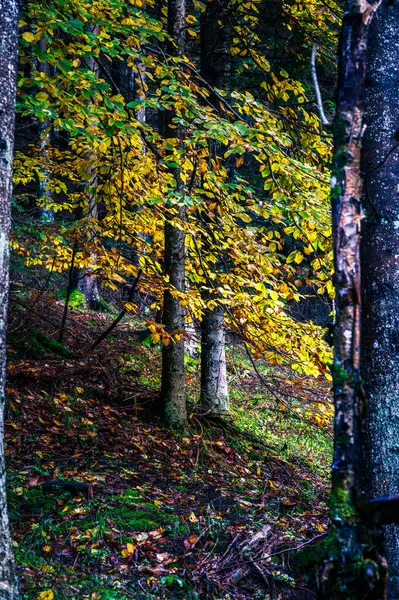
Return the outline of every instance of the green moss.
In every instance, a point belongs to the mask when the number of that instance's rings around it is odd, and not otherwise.
[[[334,362],[331,366],[331,372],[333,377],[334,385],[338,387],[340,387],[343,383],[349,379],[349,375],[347,371],[340,366],[339,364],[335,363]]]
[[[19,335],[10,334],[8,341],[16,356],[25,358],[40,359],[49,354],[51,354],[65,358],[74,358],[74,353],[64,346],[40,331],[34,328],[28,329],[27,336],[22,337]]]
[[[162,523],[157,514],[152,513],[145,510],[124,508],[119,508],[113,512],[113,517],[118,524],[126,527],[132,531],[144,532],[156,529],[160,527]]]
[[[159,509],[153,504],[142,500],[138,491],[129,489],[121,496],[113,507],[109,518],[113,521],[121,528],[127,530],[145,532],[169,525],[176,520],[175,516]]]
[[[290,559],[295,569],[299,569],[303,572],[306,569],[322,565],[327,556],[335,556],[338,551],[338,541],[334,531],[330,531],[324,538],[316,542],[303,547],[303,548],[290,555]],[[311,571],[313,577],[313,570],[312,572]]]
[[[357,521],[357,513],[356,508],[351,500],[349,492],[340,488],[335,487],[331,492],[330,499],[330,508],[333,522],[338,522]]]
[[[83,309],[85,304],[84,296],[80,290],[74,289],[71,293],[69,298],[68,305],[69,306],[76,309]],[[63,291],[58,292],[56,296],[58,298],[64,300],[66,299],[66,290],[61,290]]]
[[[8,489],[7,497],[11,521],[18,520],[21,513],[41,513],[49,515],[55,511],[58,511],[58,502],[60,497],[68,497],[68,494],[61,490],[57,497],[44,494],[40,486],[37,487]]]

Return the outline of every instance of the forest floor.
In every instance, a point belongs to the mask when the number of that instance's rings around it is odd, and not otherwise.
[[[9,498],[15,552],[25,599],[50,599],[139,600],[164,599],[307,600],[314,598],[315,571],[311,565],[327,527],[327,493],[332,444],[328,387],[323,382],[299,378],[295,373],[257,361],[257,375],[240,342],[229,340],[228,363],[232,410],[230,418],[222,420],[200,414],[195,404],[199,383],[199,361],[187,357],[187,387],[190,398],[190,434],[181,437],[163,427],[151,411],[160,385],[160,347],[138,342],[134,333],[140,326],[128,317],[94,352],[89,349],[92,341],[111,321],[113,316],[71,308],[65,342],[69,352],[52,343],[64,304],[41,298],[34,303],[13,301],[10,316],[7,425],[6,432]]]

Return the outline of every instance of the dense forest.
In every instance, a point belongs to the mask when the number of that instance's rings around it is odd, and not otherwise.
[[[394,0],[45,0],[0,1],[0,600],[157,600],[399,600],[399,274],[398,129],[399,3]]]

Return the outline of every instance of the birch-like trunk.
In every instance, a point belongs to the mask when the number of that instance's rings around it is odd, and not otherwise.
[[[224,311],[219,305],[212,309],[206,307],[201,324],[201,382],[200,401],[201,409],[218,413],[229,413],[229,393],[228,389],[225,344]],[[201,16],[201,75],[213,89],[224,87],[228,65],[226,24],[225,13],[228,3],[224,0],[209,0],[206,5],[206,9]],[[211,93],[210,100],[214,107],[219,107],[219,101],[215,95]],[[206,305],[212,297],[206,290],[201,295]],[[220,144],[216,144],[215,151],[217,155],[222,156],[223,152]],[[204,235],[203,242],[205,250],[209,244],[209,238]]]
[[[369,40],[367,81],[365,105],[366,125],[362,166],[365,176],[365,203],[366,215],[362,223],[361,259],[362,267],[362,375],[366,396],[366,423],[363,473],[365,490],[375,496],[390,496],[399,493],[399,244],[399,157],[398,138],[399,116],[399,87],[398,83],[399,55],[399,5],[395,2],[386,2],[378,10],[370,28]],[[388,600],[397,600],[399,596],[399,526],[390,524],[384,531],[385,545],[389,568],[388,591]]]
[[[177,214],[165,208],[165,219],[164,272],[168,286],[164,294],[164,323],[166,331],[172,335],[176,332],[182,335],[184,331],[185,319],[185,311],[174,291],[185,292],[185,231],[173,222],[177,220],[184,224],[186,217],[184,204],[180,202],[177,206]],[[162,349],[162,373],[161,396],[162,413],[167,424],[176,429],[184,430],[187,426],[187,417],[185,393],[184,339],[174,340]],[[186,38],[186,9],[185,0],[168,0],[168,32],[176,45],[168,42],[168,54],[181,56],[185,54]],[[184,133],[182,126],[174,128],[172,120],[174,115],[172,111],[168,111],[166,122],[166,138],[176,137],[182,142]],[[172,170],[176,183],[176,195],[182,199],[185,192],[184,184],[180,176],[179,167]]]
[[[203,318],[201,326],[201,391],[200,402],[201,408],[220,414],[225,414],[229,412],[229,396],[226,372],[225,337],[224,320],[223,308],[218,307],[213,310],[207,311]]]
[[[334,250],[336,298],[336,323],[333,374],[335,412],[334,427],[334,460],[332,468],[332,488],[330,500],[330,512],[332,525],[328,554],[321,581],[322,597],[329,600],[384,600],[387,570],[377,527],[359,506],[361,453],[360,449],[363,420],[363,394],[360,373],[360,314],[361,292],[360,265],[360,227],[362,216],[362,198],[363,190],[360,163],[362,138],[364,130],[364,92],[366,76],[368,31],[378,4],[369,4],[364,0],[347,0],[342,29],[336,118],[334,125],[334,153],[332,173],[333,246]]]
[[[12,180],[12,173],[14,142],[15,110],[17,60],[17,31],[18,17],[17,2],[13,0],[0,0],[0,164],[0,596],[1,600],[18,600],[20,596],[11,543],[6,496],[6,480],[4,446],[4,414],[5,392],[6,358],[6,337],[9,281],[9,240]]]

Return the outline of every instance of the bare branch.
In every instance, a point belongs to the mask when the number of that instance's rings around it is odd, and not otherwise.
[[[330,128],[331,124],[327,118],[324,111],[322,98],[318,81],[317,77],[316,64],[317,46],[315,43],[312,48],[311,59],[311,68],[312,78],[314,86],[316,97],[317,106],[319,111],[321,122],[323,127]]]

